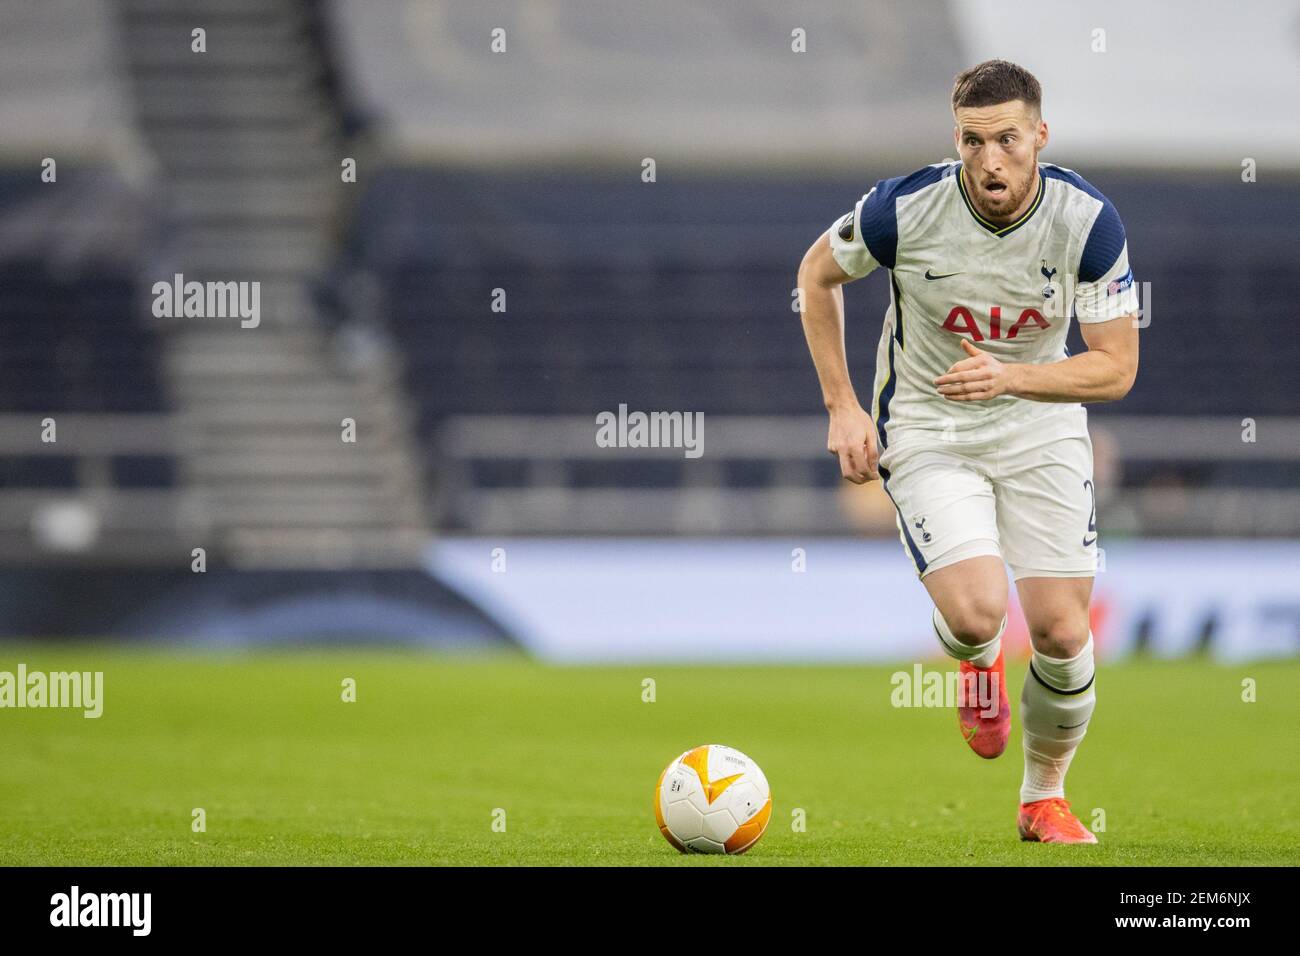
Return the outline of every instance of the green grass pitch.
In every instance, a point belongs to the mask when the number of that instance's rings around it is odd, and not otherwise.
[[[891,667],[545,666],[511,654],[453,659],[404,651],[285,651],[223,656],[89,646],[57,649],[0,644],[0,670],[103,670],[105,705],[98,721],[67,710],[0,710],[0,865],[622,864],[710,866],[781,864],[915,865],[946,864],[1293,865],[1300,862],[1300,720],[1300,662],[1218,666],[1203,661],[1139,662],[1101,668],[1094,722],[1069,776],[1069,797],[1085,823],[1099,807],[1106,817],[1099,847],[1052,847],[1018,842],[1014,822],[1021,769],[1018,719],[1007,753],[987,762],[967,751],[950,710],[891,707]],[[738,747],[760,762],[774,789],[773,821],[757,847],[740,858],[681,857],[662,839],[654,824],[650,798],[660,770],[681,751],[710,741]],[[341,701],[341,681],[357,680],[357,702]],[[206,832],[191,832],[192,809],[206,812]],[[1242,701],[1242,679],[1256,680],[1257,701]],[[654,703],[642,702],[642,679],[656,680]],[[1017,700],[1024,667],[1012,667],[1012,699]],[[505,809],[505,833],[492,830],[496,808]],[[791,828],[796,807],[807,816],[804,833]]]

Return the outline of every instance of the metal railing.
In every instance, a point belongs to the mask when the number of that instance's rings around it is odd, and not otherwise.
[[[113,482],[112,460],[130,456],[175,457],[180,451],[173,417],[163,414],[9,414],[0,415],[0,458],[59,458],[72,461],[72,486],[0,487],[0,561],[25,563],[73,557],[115,562],[176,555],[178,539],[202,527],[202,515],[179,487],[122,487]]]
[[[598,445],[596,416],[474,416],[449,417],[439,429],[436,452],[436,512],[441,527],[477,533],[674,534],[892,533],[892,512],[858,500],[874,493],[887,504],[883,491],[860,491],[838,480],[838,468],[825,454],[825,417],[709,416],[706,451],[699,459],[685,459],[681,448],[609,448]],[[1118,481],[1102,491],[1102,524],[1109,533],[1144,535],[1294,536],[1300,533],[1300,418],[1260,418],[1253,423],[1255,441],[1243,440],[1244,421],[1230,417],[1199,418],[1094,416],[1090,424],[1096,446],[1103,433],[1119,463]],[[1123,483],[1124,467],[1133,465],[1240,462],[1282,462],[1294,466],[1294,480],[1263,488],[1174,484],[1128,486]],[[622,464],[617,482],[582,481],[581,474],[602,462]],[[766,481],[737,483],[728,476],[736,465],[759,465]],[[666,481],[662,462],[681,462]],[[645,476],[636,476],[637,462],[647,465]]]

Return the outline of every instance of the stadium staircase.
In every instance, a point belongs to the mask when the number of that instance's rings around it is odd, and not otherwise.
[[[261,319],[257,328],[242,328],[239,317],[163,318],[163,375],[185,439],[179,475],[214,545],[236,566],[390,566],[414,563],[429,535],[394,360],[377,342],[330,335],[310,291],[330,263],[337,217],[349,187],[340,180],[340,162],[345,153],[339,106],[331,91],[317,4],[293,0],[119,0],[121,45],[129,66],[139,128],[154,156],[165,233],[150,263],[151,280],[260,281]],[[197,26],[206,30],[206,52],[192,52],[191,33]],[[356,422],[356,443],[344,443],[342,421]]]

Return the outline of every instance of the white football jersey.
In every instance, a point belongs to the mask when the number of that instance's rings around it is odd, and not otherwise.
[[[883,449],[891,438],[916,437],[959,441],[988,440],[1049,415],[1085,428],[1086,416],[1079,403],[1046,403],[1005,395],[985,401],[953,402],[940,395],[932,381],[968,355],[959,343],[963,337],[1004,362],[1047,364],[1067,357],[1066,340],[1070,317],[1089,324],[1138,313],[1138,298],[1128,260],[1124,228],[1114,206],[1096,189],[1071,170],[1040,162],[1038,194],[1019,221],[1000,227],[984,220],[967,197],[961,163],[951,161],[926,167],[907,176],[879,181],[829,232],[834,257],[847,274],[858,279],[882,265],[890,271],[891,299],[879,345],[872,412]]]

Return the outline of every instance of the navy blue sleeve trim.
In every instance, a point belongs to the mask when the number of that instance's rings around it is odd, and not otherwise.
[[[1102,202],[1102,207],[1093,224],[1081,255],[1077,276],[1081,282],[1094,282],[1099,280],[1113,267],[1124,247],[1126,240],[1125,230],[1115,207],[1102,193],[1077,174],[1045,163],[1040,169],[1041,174],[1049,178],[1058,179],[1087,193]]]
[[[1094,282],[1101,279],[1112,267],[1120,256],[1126,242],[1125,231],[1116,209],[1109,201],[1105,201],[1101,211],[1094,222],[1080,259],[1079,272],[1080,282]]]
[[[906,176],[879,181],[863,205],[859,226],[862,238],[873,258],[884,267],[893,269],[896,263],[898,238],[896,204],[898,198],[915,192],[939,181],[950,166],[941,165],[926,167]]]

